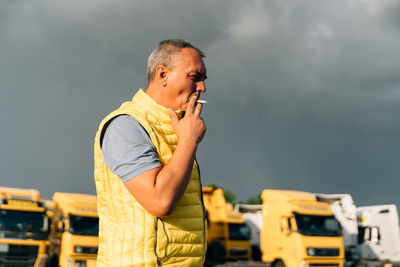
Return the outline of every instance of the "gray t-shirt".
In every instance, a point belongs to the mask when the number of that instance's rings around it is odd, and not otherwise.
[[[106,129],[104,135],[102,143],[102,153],[105,163],[112,172],[120,177],[123,182],[126,182],[140,174],[151,169],[161,166],[156,149],[154,146],[148,133],[136,119],[128,115],[122,115],[113,119]]]

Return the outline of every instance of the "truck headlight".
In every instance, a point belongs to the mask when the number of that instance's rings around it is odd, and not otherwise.
[[[81,246],[75,246],[74,248],[74,252],[77,253],[82,253],[83,251],[83,247]]]
[[[307,248],[307,255],[310,256],[315,256],[316,254],[316,249],[314,248]]]

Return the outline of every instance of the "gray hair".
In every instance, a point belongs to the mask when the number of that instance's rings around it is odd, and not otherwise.
[[[203,52],[199,49],[187,41],[183,39],[167,39],[169,40],[164,40],[159,43],[156,49],[153,50],[148,59],[147,70],[148,81],[150,82],[154,79],[157,66],[161,65],[171,69],[173,68],[176,61],[176,57],[180,51],[184,48],[191,48],[197,51],[200,57],[204,58],[205,56]]]

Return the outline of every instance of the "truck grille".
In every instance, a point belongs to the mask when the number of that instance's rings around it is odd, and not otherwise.
[[[246,249],[230,249],[230,252],[231,256],[247,256],[248,254],[248,250]]]
[[[94,247],[80,246],[76,246],[74,247],[74,251],[75,253],[86,254],[97,254],[98,250],[98,247]]]
[[[0,266],[5,267],[33,267],[35,263],[37,257],[39,246],[20,245],[14,245],[8,244],[8,252],[0,252]]]
[[[307,248],[307,253],[309,256],[326,257],[334,257],[339,256],[340,252],[339,248]]]
[[[309,266],[312,267],[316,267],[331,266],[337,267],[340,265],[336,263],[337,264],[333,263],[310,263]]]

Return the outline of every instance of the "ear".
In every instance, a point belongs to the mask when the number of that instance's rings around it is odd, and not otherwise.
[[[160,65],[158,67],[157,65],[155,79],[163,86],[165,87],[167,84],[167,78],[168,68],[166,66]]]

